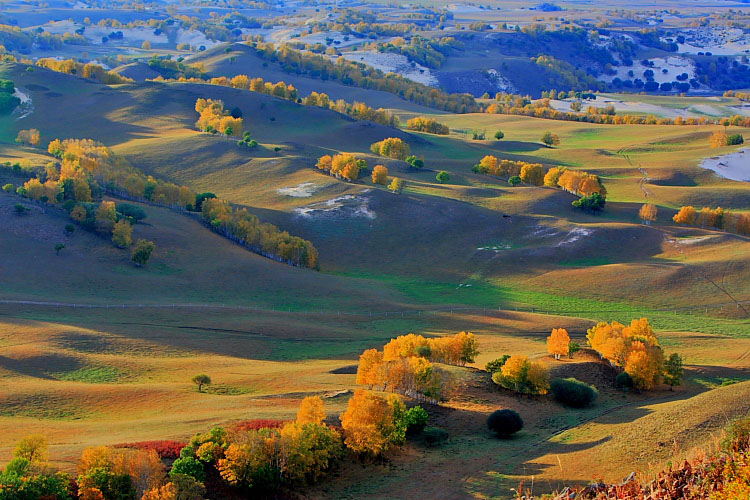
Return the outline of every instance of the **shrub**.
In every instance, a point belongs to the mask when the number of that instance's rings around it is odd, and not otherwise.
[[[253,430],[281,428],[287,422],[282,420],[266,419],[254,419],[248,420],[241,421],[234,425],[234,429],[239,432],[245,432]]]
[[[605,203],[605,198],[601,194],[597,193],[593,193],[582,197],[572,202],[572,206],[583,209],[587,211],[594,212],[602,211],[604,207]]]
[[[495,132],[494,137],[496,140],[500,140],[504,138],[504,133],[501,131],[499,130]]]
[[[4,192],[12,194],[13,193],[15,193],[16,189],[14,185],[9,183],[4,185],[3,186],[2,188]]]
[[[446,183],[450,181],[450,175],[445,171],[441,171],[436,175],[436,179],[439,183],[443,184]]]
[[[556,400],[565,405],[576,408],[582,408],[591,405],[598,396],[596,388],[574,378],[557,378],[551,381],[550,388]]]
[[[492,374],[500,370],[510,356],[506,354],[494,360],[487,363],[484,369],[491,374]]]
[[[499,437],[506,438],[520,431],[523,427],[523,421],[518,413],[509,409],[503,409],[501,410],[497,410],[490,415],[487,420],[487,425],[489,429]]]
[[[633,387],[633,383],[632,379],[628,373],[622,372],[616,376],[615,381],[615,388],[622,390],[627,390]]]
[[[744,139],[742,135],[740,134],[732,134],[734,135],[729,135],[726,140],[726,144],[730,146],[733,145],[739,145],[744,144]]]
[[[170,440],[156,440],[154,441],[147,441],[117,444],[112,447],[117,448],[128,448],[144,450],[154,450],[161,459],[177,459],[180,455],[181,450],[186,447],[186,443],[180,441]]]
[[[721,443],[722,449],[728,452],[733,452],[742,453],[750,449],[750,416],[734,420],[726,430],[726,436]]]
[[[412,433],[421,433],[424,429],[428,420],[428,413],[420,406],[415,406],[407,411],[405,415],[405,420],[407,427],[407,432]]]
[[[116,211],[122,216],[130,219],[134,222],[139,222],[147,217],[146,212],[139,206],[127,203],[117,203],[116,206]]]
[[[520,176],[512,176],[508,179],[508,183],[512,186],[514,186],[514,187],[522,182],[522,178],[521,180]]]
[[[449,435],[444,429],[436,427],[429,427],[424,429],[422,433],[422,437],[425,443],[429,446],[436,446],[448,439]]]

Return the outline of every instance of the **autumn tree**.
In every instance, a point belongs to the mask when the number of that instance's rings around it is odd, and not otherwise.
[[[310,424],[321,425],[326,416],[324,409],[322,400],[317,396],[308,396],[303,399],[298,410],[296,421],[299,425]]]
[[[726,146],[728,142],[728,137],[725,131],[722,129],[714,131],[710,137],[709,141],[711,148],[718,148]]]
[[[41,464],[46,463],[48,459],[47,440],[42,434],[30,434],[19,440],[13,450],[13,458],[18,458],[26,460],[31,464]]]
[[[112,241],[117,247],[121,248],[125,248],[129,247],[132,243],[132,226],[126,220],[122,220],[115,223],[112,233]]]
[[[551,147],[560,144],[559,136],[548,131],[543,134],[541,138],[541,142],[545,144],[546,146]]]
[[[680,355],[676,353],[672,353],[664,362],[662,376],[665,384],[670,385],[670,391],[674,389],[672,387],[681,385],[684,372],[683,365],[683,361]]]
[[[673,221],[678,224],[693,225],[696,220],[696,213],[695,209],[691,206],[682,206],[678,212],[678,213],[673,216]]]
[[[568,355],[570,344],[570,339],[567,330],[563,328],[553,328],[550,335],[547,338],[547,348],[549,353],[553,355],[556,360],[560,360],[561,356]]]
[[[371,144],[370,149],[373,153],[384,157],[401,160],[405,160],[410,153],[410,149],[407,143],[400,139],[391,137],[375,143]]]
[[[544,176],[543,183],[544,186],[553,187],[558,187],[558,181],[563,172],[567,170],[565,167],[551,167]]]
[[[39,130],[33,128],[31,129],[24,129],[19,131],[15,140],[18,143],[23,144],[27,144],[33,146],[38,146],[40,142],[40,134]]]
[[[95,213],[95,221],[97,230],[104,233],[112,233],[117,219],[115,203],[111,201],[103,200],[100,204]]]
[[[138,239],[135,244],[131,252],[131,260],[138,266],[144,266],[148,261],[155,247],[154,243],[150,241],[143,239]]]
[[[657,207],[650,203],[645,203],[639,210],[639,217],[644,224],[648,225],[652,222],[656,220],[657,214]]]
[[[403,180],[400,179],[396,177],[392,178],[391,182],[388,186],[388,189],[393,193],[399,193],[402,191],[403,187]]]
[[[539,186],[543,185],[544,181],[544,172],[543,167],[539,164],[524,164],[522,168],[521,167],[520,177],[523,182],[530,185]]]
[[[208,385],[212,382],[210,377],[206,374],[197,374],[192,378],[192,382],[197,385],[198,392],[202,392],[203,385]]]
[[[388,170],[385,166],[381,165],[377,165],[373,168],[372,175],[372,182],[375,184],[386,185],[387,182]]]
[[[381,379],[380,374],[383,361],[383,354],[376,349],[368,349],[361,354],[357,369],[356,379],[356,383],[362,385],[367,385],[371,388],[376,385],[381,385]]]
[[[341,416],[341,424],[344,431],[344,444],[355,453],[363,455],[377,456],[388,450],[391,446],[402,444],[405,437],[405,422],[398,417],[404,413],[403,403],[395,395],[385,398],[368,391],[357,390],[349,401],[347,408]]]

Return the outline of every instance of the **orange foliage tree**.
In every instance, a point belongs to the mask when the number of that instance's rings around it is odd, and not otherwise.
[[[398,445],[403,443],[405,436],[405,428],[399,417],[404,411],[403,403],[395,396],[383,397],[368,391],[357,390],[349,401],[347,408],[341,416],[341,424],[344,431],[344,442],[349,449],[358,454],[376,456],[386,451],[393,445]]]
[[[570,339],[569,335],[566,329],[560,328],[556,328],[551,331],[551,335],[547,337],[547,348],[549,353],[553,355],[556,360],[559,360],[564,355],[568,355],[569,351]]]

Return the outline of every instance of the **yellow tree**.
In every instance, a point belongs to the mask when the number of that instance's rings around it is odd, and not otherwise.
[[[538,164],[531,164],[525,163],[521,168],[520,177],[523,183],[537,186],[541,186],[544,182],[544,173],[542,165]]]
[[[726,132],[722,129],[723,130],[718,130],[714,132],[710,137],[709,141],[712,148],[718,148],[723,147],[727,145],[728,139]]]
[[[381,381],[379,376],[380,372],[380,367],[383,362],[383,354],[375,349],[368,349],[361,354],[357,370],[356,383],[362,385],[367,385],[371,388],[376,385],[380,385]]]
[[[693,225],[696,220],[696,212],[693,206],[682,206],[678,212],[678,213],[673,216],[673,221],[678,224]]]
[[[113,228],[112,235],[112,241],[117,247],[121,248],[125,248],[129,247],[132,243],[132,227],[126,220],[122,220],[115,223]]]
[[[400,178],[394,177],[391,182],[388,186],[388,189],[393,193],[399,193],[402,191],[403,187],[403,182]]]
[[[95,213],[95,218],[97,229],[99,232],[112,233],[116,220],[116,210],[114,202],[105,200],[103,200],[100,204]]]
[[[567,355],[569,352],[569,348],[570,340],[569,335],[566,329],[560,328],[556,328],[551,331],[551,335],[547,337],[547,344],[548,352],[553,355],[556,360],[559,360],[563,355]]]
[[[377,165],[373,168],[372,175],[372,182],[375,184],[386,185],[387,182],[388,170],[385,166],[381,165]]]
[[[308,424],[314,424],[319,425],[322,423],[326,416],[324,409],[322,400],[317,396],[308,396],[303,399],[300,405],[297,415],[296,422],[301,425]]]
[[[652,222],[656,220],[657,214],[657,207],[650,203],[646,203],[640,208],[639,213],[639,217],[644,224],[648,225]]]
[[[349,401],[347,408],[341,416],[341,424],[344,431],[344,444],[355,453],[377,456],[388,449],[390,444],[389,439],[394,427],[393,414],[393,408],[386,399],[367,391],[357,390]]]
[[[529,369],[530,364],[527,357],[522,355],[512,355],[501,368],[501,374],[514,388],[518,392],[522,387],[526,380],[526,376]]]
[[[526,373],[526,379],[525,384],[526,392],[530,394],[536,394],[541,395],[546,394],[549,389],[549,375],[546,366],[540,362],[533,362],[529,364]]]

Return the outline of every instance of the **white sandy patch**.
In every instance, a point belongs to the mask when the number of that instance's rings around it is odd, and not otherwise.
[[[707,158],[701,163],[700,167],[713,171],[720,176],[732,180],[750,182],[750,148],[745,149],[729,154]]]
[[[351,195],[343,195],[323,202],[315,203],[302,207],[296,208],[295,212],[302,217],[323,216],[334,216],[338,215],[354,217],[362,217],[370,219],[374,219],[376,215],[368,206],[369,198],[363,196]]]
[[[558,243],[555,246],[559,247],[571,245],[583,237],[587,237],[593,234],[593,230],[579,227],[577,227],[570,230],[563,240]]]
[[[317,192],[318,186],[311,182],[306,182],[297,185],[297,186],[288,187],[277,189],[277,193],[287,196],[298,198],[302,198],[311,197],[313,193]]]
[[[18,88],[15,88],[14,91],[13,96],[17,97],[21,101],[19,106],[16,111],[20,114],[16,119],[19,120],[24,118],[30,115],[33,111],[33,103],[30,96],[22,91]]]
[[[710,239],[714,239],[714,236],[701,236],[699,237],[683,238],[672,240],[676,243],[680,245],[693,245],[698,244]]]
[[[475,6],[462,4],[451,4],[447,6],[448,10],[455,13],[470,13],[481,12],[485,9],[481,9]]]
[[[368,51],[359,51],[342,54],[345,59],[356,62],[361,62],[387,73],[388,72],[394,73],[402,76],[415,82],[430,86],[438,86],[438,81],[428,68],[416,63],[412,64],[406,56],[400,54],[388,53],[383,53]]]
[[[636,62],[631,66],[617,66],[615,75],[602,75],[600,79],[609,83],[618,76],[622,81],[640,79],[645,82],[644,72],[650,69],[654,72],[653,79],[656,83],[672,82],[677,81],[676,76],[686,73],[689,77],[683,82],[689,82],[689,80],[695,78],[695,65],[692,59],[679,56],[671,56],[664,58],[655,58],[649,59],[653,66],[643,66],[640,62]],[[634,76],[629,76],[629,71],[633,71]],[[666,75],[662,70],[667,69]]]

